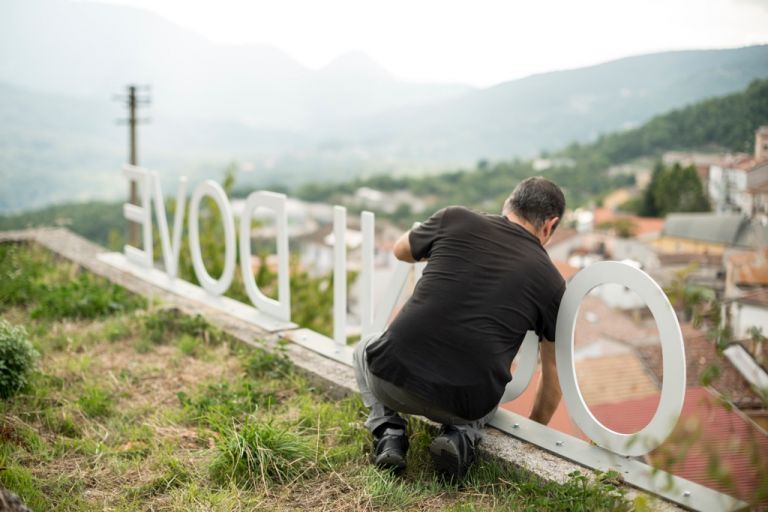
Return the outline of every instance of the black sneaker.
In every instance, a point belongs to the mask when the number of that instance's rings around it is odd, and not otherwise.
[[[399,428],[386,428],[378,435],[374,434],[372,460],[375,465],[382,468],[400,471],[404,469],[406,465],[406,455],[409,444],[405,429]]]
[[[442,428],[441,434],[436,437],[431,444],[429,449],[436,470],[443,475],[450,478],[460,479],[465,476],[475,459],[475,451],[474,444],[464,432],[450,426]]]

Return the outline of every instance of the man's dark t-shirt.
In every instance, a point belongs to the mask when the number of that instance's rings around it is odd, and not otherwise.
[[[511,376],[510,367],[527,331],[532,329],[542,338],[554,341],[556,319],[565,284],[539,240],[521,226],[503,216],[481,214],[462,207],[449,207],[436,213],[424,223],[412,230],[409,238],[412,255],[417,261],[428,257],[428,264],[411,297],[380,339],[371,344],[367,351],[370,369],[377,376],[434,403],[447,411],[469,420],[481,418],[497,405]]]

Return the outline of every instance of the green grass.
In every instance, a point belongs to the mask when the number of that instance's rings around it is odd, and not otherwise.
[[[29,311],[30,318],[53,320],[68,318],[85,319],[98,318],[146,307],[146,301],[143,297],[130,294],[124,288],[81,271],[72,264],[57,264],[53,256],[43,250],[15,244],[0,244],[0,311],[13,306],[25,306]]]
[[[93,315],[58,314],[32,320],[32,312],[47,300],[45,291],[64,290],[77,295],[77,288],[56,287],[70,277],[84,275],[69,264],[55,260],[38,248],[0,245],[0,257],[12,260],[23,271],[4,275],[12,281],[0,281],[0,313],[11,322],[25,325],[41,357],[26,389],[11,399],[0,402],[0,483],[22,497],[34,510],[75,511],[98,510],[136,511],[141,510],[360,510],[627,510],[632,508],[609,482],[573,475],[566,485],[545,483],[507,465],[481,456],[462,484],[446,482],[435,476],[427,449],[433,434],[422,422],[409,420],[411,442],[406,473],[398,477],[369,465],[370,436],[363,426],[366,412],[358,396],[335,400],[314,387],[293,367],[283,350],[269,352],[234,342],[200,316],[186,316],[173,309],[112,308]],[[124,304],[139,304],[126,294]]]
[[[272,419],[264,420],[247,418],[242,425],[233,427],[224,431],[218,446],[219,452],[211,467],[211,474],[214,480],[222,484],[232,481],[239,486],[261,488],[267,491],[273,484],[290,484],[301,478],[313,477],[320,469],[318,447],[310,437],[284,425],[276,425]]]
[[[89,385],[83,389],[78,400],[78,404],[83,413],[87,416],[93,418],[107,417],[113,413],[112,399],[109,392],[97,385]]]

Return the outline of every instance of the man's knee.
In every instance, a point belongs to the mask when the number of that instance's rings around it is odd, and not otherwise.
[[[382,334],[378,332],[364,337],[356,344],[353,353],[353,362],[356,368],[362,371],[367,365],[365,364],[366,350],[368,345],[379,338]]]
[[[363,339],[355,345],[353,353],[353,365],[358,369],[362,371],[365,354],[365,349],[366,341],[367,340]]]

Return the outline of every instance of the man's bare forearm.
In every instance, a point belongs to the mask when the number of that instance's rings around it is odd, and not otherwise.
[[[539,384],[535,401],[530,417],[534,421],[544,424],[548,424],[557,408],[561,399],[562,394],[558,383],[554,387],[551,382],[549,384],[542,378]]]
[[[551,419],[561,400],[562,394],[557,373],[555,351],[554,343],[544,340],[540,345],[540,349],[542,368],[542,372],[536,397],[530,417],[533,420],[546,425]]]

